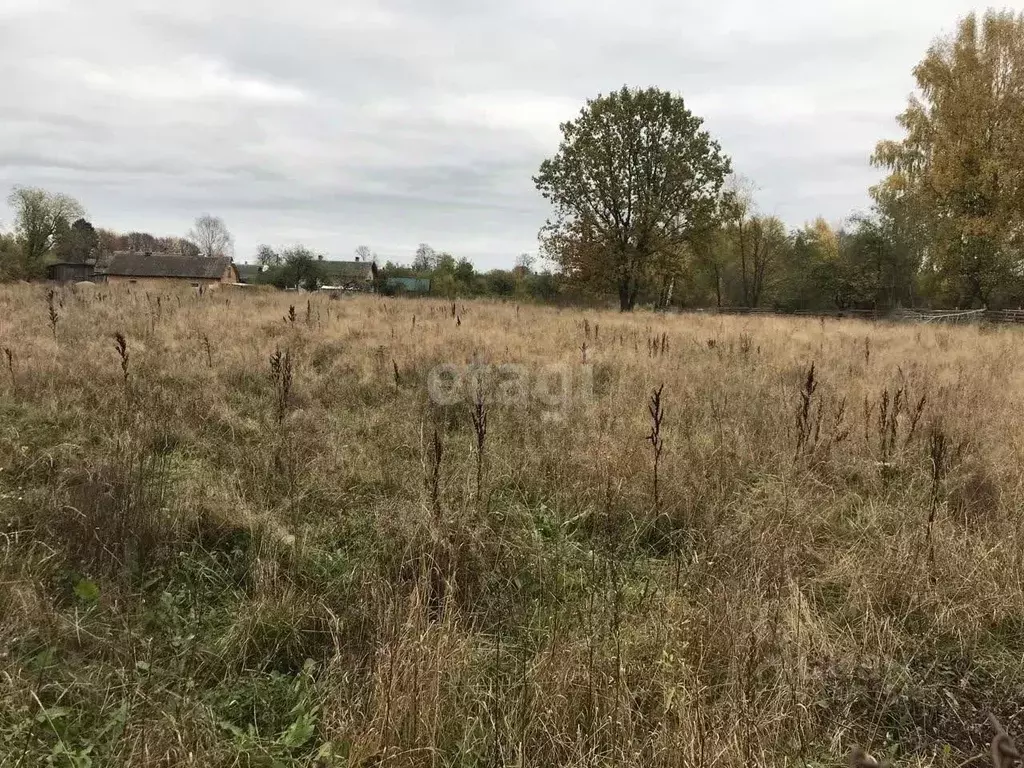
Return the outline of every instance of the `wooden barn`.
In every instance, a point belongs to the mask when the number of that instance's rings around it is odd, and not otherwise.
[[[46,266],[46,275],[48,280],[63,283],[71,283],[95,280],[96,260],[90,260],[85,262],[70,262],[64,261],[51,263]]]

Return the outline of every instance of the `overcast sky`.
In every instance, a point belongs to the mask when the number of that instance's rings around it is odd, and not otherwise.
[[[517,252],[537,250],[536,233],[549,211],[530,181],[541,161],[557,149],[559,123],[575,116],[586,99],[622,86],[657,86],[681,93],[734,161],[734,169],[757,184],[759,208],[797,226],[821,214],[835,222],[868,205],[867,188],[879,175],[867,163],[876,140],[899,135],[894,119],[913,87],[911,70],[933,38],[952,29],[960,16],[985,5],[959,0],[618,0],[272,0],[0,0],[0,186],[35,185],[77,196],[97,226],[183,235],[201,212],[223,216],[235,236],[237,260],[252,259],[257,244],[306,244],[335,258],[350,258],[355,247],[366,243],[384,258],[409,260],[419,241],[470,259],[480,267],[511,266]],[[0,203],[0,221],[9,228],[12,214]]]

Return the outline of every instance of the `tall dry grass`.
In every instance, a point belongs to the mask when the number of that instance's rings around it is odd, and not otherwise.
[[[0,289],[0,342],[7,365],[0,397],[0,765],[266,766],[575,765],[670,766],[831,765],[858,743],[907,765],[958,766],[987,753],[989,710],[1014,732],[1024,705],[1021,473],[1024,444],[1024,346],[1018,329],[870,324],[855,321],[612,314],[491,303],[312,297],[300,314],[293,294],[154,294],[102,288],[54,293],[23,285]],[[553,362],[591,367],[592,396],[576,397],[554,417],[539,398],[503,403],[497,382],[483,378],[454,406],[432,403],[427,384],[437,364],[521,364],[534,373]]]

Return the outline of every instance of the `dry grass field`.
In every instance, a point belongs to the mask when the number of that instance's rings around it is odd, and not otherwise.
[[[150,294],[103,288],[61,292],[25,285],[0,290],[0,766],[670,766],[837,765],[856,742],[907,766],[984,764],[990,710],[1014,733],[1024,704],[1024,517],[1024,336],[1014,328],[903,326],[832,320],[602,313],[482,302],[442,302],[361,297],[336,300],[281,293]],[[450,374],[474,363],[495,366],[454,393]]]

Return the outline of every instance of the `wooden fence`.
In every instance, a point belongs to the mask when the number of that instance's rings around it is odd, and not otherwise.
[[[871,310],[846,309],[842,310],[798,310],[787,312],[766,308],[722,307],[705,309],[685,309],[680,311],[687,313],[733,315],[764,315],[830,318],[844,318],[898,322],[943,323],[953,324],[964,323],[983,323],[1024,324],[1024,310],[941,310],[919,309]]]

